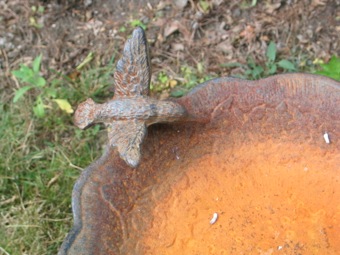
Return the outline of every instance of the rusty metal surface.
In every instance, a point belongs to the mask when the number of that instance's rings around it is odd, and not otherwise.
[[[275,76],[257,81],[248,81],[230,78],[221,78],[206,82],[195,89],[189,95],[175,101],[187,110],[189,116],[176,124],[160,124],[149,127],[149,133],[142,147],[141,164],[135,169],[129,167],[120,157],[116,150],[108,146],[103,156],[84,171],[75,185],[72,197],[72,204],[74,215],[74,226],[61,247],[58,255],[69,254],[107,254],[111,255],[126,254],[141,254],[138,241],[125,242],[133,237],[132,232],[142,233],[149,224],[150,207],[154,206],[153,201],[139,201],[143,194],[154,191],[153,187],[161,185],[168,186],[173,183],[165,178],[168,171],[175,171],[192,160],[213,151],[218,151],[219,146],[231,146],[248,141],[259,140],[264,141],[269,138],[297,142],[307,142],[322,148],[328,146],[321,137],[326,130],[330,136],[332,149],[340,151],[340,83],[324,77],[304,74],[288,74]],[[136,204],[142,209],[138,218],[130,219],[130,213]],[[152,197],[162,195],[154,193]]]
[[[101,122],[105,124],[108,130],[108,136],[109,144],[117,149],[121,158],[130,166],[135,167],[139,164],[141,153],[140,148],[146,134],[148,125],[160,122],[167,122],[178,121],[186,116],[185,109],[177,103],[167,100],[160,101],[149,97],[149,90],[151,74],[150,59],[147,40],[143,28],[137,27],[133,32],[132,37],[128,39],[125,45],[122,57],[118,62],[116,70],[114,74],[115,82],[114,89],[115,91],[113,99],[106,103],[102,104],[96,104],[92,99],[88,99],[79,105],[74,116],[75,123],[78,127],[83,129],[94,123]]]

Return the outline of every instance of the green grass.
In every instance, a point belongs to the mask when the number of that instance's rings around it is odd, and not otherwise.
[[[63,111],[47,97],[43,99],[47,105],[45,118],[41,118],[35,115],[32,109],[37,94],[32,90],[15,103],[5,98],[6,93],[1,93],[0,104],[0,220],[0,254],[56,254],[58,249],[73,223],[71,208],[71,194],[74,183],[84,168],[101,155],[104,142],[98,141],[101,137],[105,139],[105,133],[99,125],[84,131],[77,128],[73,125],[72,116]],[[110,96],[107,88],[112,85],[112,79],[110,75],[113,67],[109,65],[103,69],[95,66],[86,68],[77,80],[72,80],[66,77],[56,74],[47,79],[48,84],[54,84],[59,97],[69,100],[73,106],[89,97],[99,102]]]

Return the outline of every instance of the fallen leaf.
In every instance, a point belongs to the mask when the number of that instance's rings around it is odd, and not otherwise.
[[[63,99],[53,99],[53,101],[54,101],[58,104],[59,108],[69,114],[73,113],[74,112],[70,104],[67,100]]]
[[[175,20],[165,26],[163,36],[164,34],[164,38],[165,38],[177,31],[178,31],[179,27],[180,26],[179,21]]]
[[[249,25],[240,33],[240,34],[241,37],[245,38],[248,42],[249,44],[255,37],[256,36],[254,31],[255,31],[254,27],[253,27]]]
[[[319,6],[323,6],[327,3],[326,2],[325,0],[312,0],[311,6],[315,7]]]
[[[172,42],[171,47],[174,52],[180,51],[183,51],[184,49],[184,45],[181,43],[173,43]]]
[[[172,79],[172,80],[169,81],[169,84],[170,88],[173,88],[177,86],[178,82],[177,81]]]
[[[69,73],[67,74],[68,78],[69,78],[74,81],[75,80],[80,77],[81,73],[76,69],[73,70]]]

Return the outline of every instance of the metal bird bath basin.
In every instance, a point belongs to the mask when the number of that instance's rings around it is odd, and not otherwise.
[[[186,110],[186,115],[172,123],[152,125],[147,129],[148,133],[140,147],[140,164],[130,164],[116,148],[109,144],[103,156],[84,170],[74,187],[72,198],[74,225],[60,249],[59,254],[106,254],[110,255],[127,254],[280,254],[334,254],[340,250],[340,84],[328,78],[304,74],[289,74],[275,76],[257,81],[248,81],[230,78],[219,78],[200,85],[185,97],[172,101]]]

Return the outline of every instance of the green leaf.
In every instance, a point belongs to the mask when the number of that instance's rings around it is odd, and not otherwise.
[[[252,70],[250,69],[249,69],[245,71],[246,76],[248,76],[252,74]]]
[[[320,64],[320,68],[321,66],[324,72],[330,72],[331,74],[332,70],[332,66],[328,64]]]
[[[34,74],[33,70],[29,67],[23,64],[20,64],[20,71],[27,74],[28,75],[32,75]]]
[[[175,90],[171,92],[171,96],[174,97],[181,97],[186,93],[182,90]]]
[[[26,74],[24,73],[20,70],[15,70],[11,72],[15,77],[21,80],[26,77]]]
[[[335,80],[336,80],[340,81],[340,72],[336,73],[324,71],[318,71],[314,73],[317,74],[329,77]]]
[[[278,62],[278,66],[282,68],[287,70],[292,71],[296,70],[296,68],[294,64],[288,60],[282,60]]]
[[[249,57],[247,60],[247,65],[251,68],[255,68],[256,67],[255,60],[254,61],[253,57]]]
[[[44,87],[46,85],[46,81],[43,77],[39,76],[40,77],[35,77],[35,80],[33,81],[35,85],[35,86],[40,87]]]
[[[335,56],[334,54],[329,62],[329,64],[331,64],[336,71],[340,72],[340,58]]]
[[[272,64],[269,68],[269,72],[268,70],[269,75],[272,75],[276,73],[277,69],[277,68],[276,64]]]
[[[268,60],[274,62],[276,58],[276,44],[272,41],[271,41],[268,46],[267,48],[266,55]]]
[[[33,86],[25,86],[19,89],[20,90],[15,91],[15,95],[13,99],[13,103],[15,103],[29,90],[33,88]]]
[[[45,79],[39,76],[35,75],[31,77],[29,77],[24,81],[30,84],[35,87],[43,87],[46,83]]]
[[[240,74],[234,74],[232,75],[231,76],[231,77],[236,78],[242,79],[246,79],[248,78],[244,75]]]
[[[70,104],[67,100],[63,99],[54,99],[53,101],[57,103],[60,109],[64,111],[69,114],[73,113],[74,112]]]
[[[199,4],[203,10],[205,12],[209,11],[210,6],[208,2],[204,0],[200,0],[199,3]]]
[[[261,77],[261,75],[264,71],[264,70],[261,66],[257,66],[252,70],[252,74],[253,78],[254,78],[256,79]]]
[[[159,72],[158,79],[160,82],[160,83],[165,84],[167,83],[169,79],[167,75],[165,73],[161,72],[160,74]]]
[[[221,67],[232,68],[238,67],[242,67],[245,66],[240,63],[236,62],[229,62],[231,63],[226,63],[220,64]]]
[[[321,66],[323,70],[315,72],[317,74],[326,76],[340,81],[340,58],[335,56],[332,56],[331,60],[326,64],[322,64],[319,66]]]
[[[134,27],[140,26],[141,27],[142,27],[145,31],[147,27],[142,21],[138,20],[133,20],[131,21],[130,22],[131,26]]]
[[[32,69],[35,73],[39,73],[40,69],[41,60],[42,58],[42,54],[41,54],[35,58],[32,64]]]
[[[252,0],[251,7],[252,7],[256,6],[257,2],[257,0]]]
[[[100,130],[100,125],[96,125],[90,130],[92,130],[92,134],[94,135],[98,134],[98,133]]]
[[[44,7],[39,5],[38,10],[37,9],[38,13],[43,14],[45,10],[45,8]]]
[[[28,67],[24,65],[21,65],[20,69],[18,70],[16,70],[12,71],[12,74],[21,81],[24,82],[25,82],[31,77],[34,75],[33,71]]]
[[[37,116],[39,118],[43,118],[45,115],[45,111],[43,102],[40,96],[39,95],[35,103],[35,106],[33,106],[33,111],[36,117]]]
[[[44,91],[47,95],[53,98],[55,98],[57,95],[57,90],[53,88],[46,88]]]

